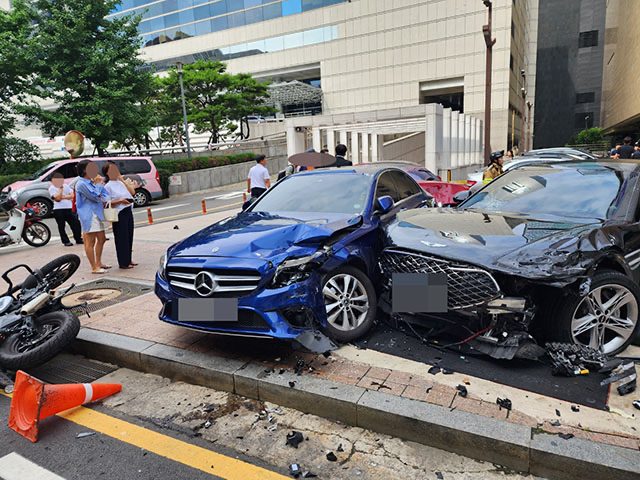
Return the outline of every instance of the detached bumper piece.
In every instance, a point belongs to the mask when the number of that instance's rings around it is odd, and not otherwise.
[[[489,272],[471,265],[451,262],[443,259],[422,255],[414,252],[396,249],[386,249],[380,259],[380,266],[383,273],[387,278],[391,278],[394,273],[421,273],[432,274],[443,273],[447,276],[448,310],[456,310],[471,309],[478,306],[483,305],[499,296],[500,290],[496,281]]]
[[[313,330],[311,331],[306,331],[295,338],[294,342],[296,342],[306,349],[314,353],[323,354],[336,350],[339,347],[331,341],[328,337],[318,330]]]
[[[588,374],[592,371],[599,371],[604,368],[608,361],[608,358],[597,350],[586,346],[564,343],[547,343],[546,348],[552,364],[552,374],[556,376],[564,376],[571,377]]]

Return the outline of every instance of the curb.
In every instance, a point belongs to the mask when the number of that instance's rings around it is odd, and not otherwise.
[[[468,457],[501,465],[514,470],[550,479],[567,480],[594,478],[601,480],[640,480],[640,451],[574,438],[565,441],[556,435],[542,434],[529,427],[439,406],[306,375],[298,376],[288,371],[282,374],[270,373],[258,364],[185,350],[130,337],[82,327],[73,348],[76,353],[129,368],[241,395],[253,399],[271,402],[307,413],[463,455]]]

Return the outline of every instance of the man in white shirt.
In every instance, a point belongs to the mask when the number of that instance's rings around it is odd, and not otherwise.
[[[270,186],[270,175],[266,165],[267,161],[265,155],[260,155],[256,157],[256,165],[250,169],[247,181],[247,192],[251,193],[251,198],[256,198],[262,195]]]
[[[58,227],[59,233],[62,243],[66,246],[73,246],[69,239],[64,225],[68,223],[72,231],[76,244],[82,244],[81,226],[77,217],[72,210],[73,190],[69,185],[64,183],[64,179],[62,173],[54,173],[49,189],[49,193],[54,202],[53,210],[53,214]]]

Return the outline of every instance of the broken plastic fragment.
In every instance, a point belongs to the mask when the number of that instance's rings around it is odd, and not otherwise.
[[[636,409],[640,410],[640,400],[634,400],[632,403],[632,404]]]
[[[210,421],[206,421],[204,425],[205,430],[206,429],[210,428],[210,427],[212,424],[212,422]]]
[[[292,446],[293,447],[297,449],[299,444],[304,440],[304,438],[301,432],[295,431],[293,431],[286,435],[286,445]]]
[[[510,399],[506,398],[502,399],[498,397],[496,401],[500,408],[501,409],[503,408],[507,410],[512,410],[512,403]]]
[[[572,405],[571,408],[572,411],[575,412],[579,412],[580,410],[579,406],[575,405]]]
[[[555,420],[549,423],[551,424],[549,425],[557,427],[561,426],[561,424],[559,420]]]
[[[342,444],[341,442],[337,448],[337,451],[340,452],[344,452],[344,449]]]
[[[440,367],[436,366],[432,366],[428,371],[429,374],[435,375],[439,373],[441,373],[442,369]]]
[[[270,432],[275,432],[277,429],[277,424],[274,424],[267,427],[267,430]]]
[[[295,478],[297,478],[300,476],[301,472],[300,466],[299,465],[294,463],[289,466],[289,470],[291,475]]]
[[[468,394],[467,388],[463,385],[459,384],[456,388],[458,392],[458,395],[464,398],[466,398]]]
[[[333,462],[337,461],[337,459],[336,455],[332,452],[331,451],[327,453],[326,457],[328,461]]]
[[[436,471],[435,474],[437,479],[440,480],[444,480],[444,476],[443,475],[440,471]]]
[[[316,478],[317,476],[317,475],[309,471],[304,471],[302,474],[302,478]]]
[[[295,381],[289,381],[289,386],[290,388],[294,388],[296,383]]]
[[[557,409],[555,409],[556,416],[561,417],[561,414],[559,410]]]
[[[90,436],[92,436],[96,434],[96,432],[81,432],[76,435],[76,438],[84,438]]]
[[[568,439],[574,438],[574,435],[570,433],[561,433],[560,432],[559,437],[565,440],[570,440]]]

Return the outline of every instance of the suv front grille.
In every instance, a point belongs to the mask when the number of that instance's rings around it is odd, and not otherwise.
[[[390,279],[394,273],[443,273],[447,274],[448,310],[455,310],[466,309],[483,304],[497,297],[500,292],[498,284],[490,273],[471,265],[455,263],[442,259],[400,250],[389,249],[384,251],[379,263],[382,273]]]
[[[239,297],[247,295],[256,289],[261,279],[259,272],[255,270],[224,270],[220,269],[212,270],[187,268],[183,267],[169,267],[167,270],[167,276],[171,287],[180,293],[186,296],[232,297]],[[196,277],[201,273],[207,273],[213,282],[213,292],[207,295],[203,295],[197,291]]]

